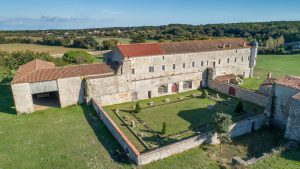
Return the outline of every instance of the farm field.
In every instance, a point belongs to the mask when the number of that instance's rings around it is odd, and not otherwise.
[[[102,44],[102,42],[103,40],[114,39],[118,40],[121,44],[130,44],[131,39],[129,38],[121,38],[107,37],[97,38],[99,37],[94,37],[96,41],[100,44]],[[158,41],[155,40],[146,40],[147,43],[156,42]]]
[[[75,50],[77,50],[92,51],[87,49],[70,48],[59,46],[48,46],[44,45],[30,44],[0,44],[0,51],[14,52],[17,51],[24,51],[29,50],[37,52],[48,52],[52,55],[59,54],[63,54],[68,51]]]
[[[272,73],[272,77],[277,78],[285,76],[285,75],[300,76],[300,69],[299,65],[300,61],[300,55],[258,55],[257,62],[257,64],[254,69],[254,77],[252,78],[244,79],[244,84],[241,86],[252,90],[258,90],[260,84],[266,79],[268,71]]]
[[[58,168],[74,168],[78,169],[91,168],[128,168],[151,169],[159,168],[170,169],[205,168],[220,168],[220,164],[216,162],[219,152],[219,146],[201,146],[171,157],[144,166],[138,167],[129,163],[121,148],[100,120],[96,117],[95,113],[91,107],[81,106],[73,106],[65,108],[54,108],[36,112],[30,115],[16,116],[9,86],[0,86],[0,168],[14,169],[15,168],[42,168],[47,169]],[[221,154],[224,159],[224,163],[229,162],[231,157],[237,155],[243,157],[249,153],[255,154],[259,154],[282,142],[277,132],[266,129],[235,139],[232,144],[223,145]],[[249,168],[275,168],[298,169],[300,166],[300,149],[293,150],[284,152],[278,155],[270,157]]]
[[[245,116],[252,116],[263,112],[263,108],[259,106],[246,102],[244,102],[244,108],[247,113],[243,114],[239,114],[235,113],[235,108],[239,101],[238,99],[228,97],[219,93],[219,98],[214,98],[217,92],[209,91],[210,97],[205,99],[200,97],[201,92],[197,90],[193,90],[188,92],[138,101],[142,109],[141,113],[133,113],[132,107],[137,103],[126,103],[104,107],[105,110],[123,131],[131,140],[135,144],[139,151],[145,151],[143,150],[162,146],[193,135],[197,132],[205,132],[213,129],[212,123],[213,119],[217,112],[223,112],[232,116],[234,122],[241,120]],[[137,125],[131,129],[138,135],[142,135],[141,138],[147,146],[140,145],[144,143],[139,143],[139,139],[132,134],[130,130],[124,125],[125,122],[129,127],[132,120]],[[167,123],[167,132],[165,138],[162,139],[156,136],[161,133],[163,122]],[[155,107],[147,105],[152,102],[154,103]],[[170,99],[169,103],[164,102],[165,99]],[[192,94],[199,95],[196,97],[191,97]],[[115,108],[119,110],[117,113],[114,112]]]

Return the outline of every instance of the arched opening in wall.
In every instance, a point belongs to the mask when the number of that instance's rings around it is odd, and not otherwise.
[[[184,81],[183,84],[183,90],[187,90],[192,88],[192,81]]]
[[[168,86],[166,85],[162,85],[158,87],[158,93],[160,94],[164,94],[168,92]]]
[[[236,91],[234,87],[230,87],[229,90],[229,95],[234,96],[235,96],[236,92]]]
[[[59,95],[58,91],[54,91],[52,92],[48,92],[42,93],[32,94],[33,106],[34,104],[34,110],[41,110],[46,109],[52,107],[60,107],[60,102]]]

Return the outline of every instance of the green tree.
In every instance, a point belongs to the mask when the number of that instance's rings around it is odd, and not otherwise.
[[[114,48],[119,43],[118,40],[114,39],[107,39],[109,40],[104,40],[102,41],[102,45],[103,49],[108,50],[110,50]]]
[[[136,106],[134,112],[136,113],[140,113],[141,112],[141,108],[139,103],[137,101]]]
[[[145,43],[146,41],[143,36],[139,35],[135,36],[134,35],[131,39],[130,43]]]
[[[164,136],[167,132],[167,125],[165,121],[164,120],[162,130],[161,132]]]
[[[92,55],[84,51],[78,50],[74,50],[76,51],[69,51],[64,54],[62,58],[64,61],[72,64],[86,64],[93,63],[95,59],[94,58]]]
[[[215,127],[215,129],[218,134],[218,139],[219,139],[221,144],[220,145],[220,155],[221,157],[222,148],[222,144],[226,143],[230,143],[231,141],[231,139],[229,135],[230,126],[232,125],[232,119],[231,115],[223,113],[217,113],[214,119]]]
[[[200,97],[204,98],[207,98],[208,97],[208,93],[206,89],[205,88],[202,92],[202,96]]]
[[[235,112],[238,113],[242,113],[244,110],[243,102],[241,100],[237,105],[235,109]]]

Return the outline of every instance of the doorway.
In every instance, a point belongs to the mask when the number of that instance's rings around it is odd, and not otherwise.
[[[175,83],[173,84],[172,85],[172,93],[174,93],[178,92],[178,85],[179,84]]]
[[[230,87],[229,90],[229,95],[234,96],[235,96],[236,92],[236,91],[234,87]]]
[[[152,92],[150,91],[148,91],[148,98],[152,98]]]
[[[58,91],[53,91],[55,92],[48,92],[42,93],[32,94],[32,97],[35,111],[36,110],[41,110],[46,109],[50,107],[56,107],[56,108],[60,107],[60,103]]]

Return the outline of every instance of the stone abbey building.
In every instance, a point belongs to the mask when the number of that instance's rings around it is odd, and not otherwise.
[[[40,60],[34,60],[24,65],[20,66],[12,82],[12,89],[16,107],[18,114],[29,113],[48,105],[62,107],[85,102],[89,103],[92,98],[96,98],[100,101],[102,105],[106,105],[154,97],[206,87],[209,79],[217,76],[230,75],[238,75],[246,77],[251,77],[253,73],[253,67],[255,66],[257,51],[257,43],[250,44],[242,39],[220,39],[218,40],[186,41],[182,42],[158,43],[131,44],[125,45],[119,45],[109,54],[105,58],[105,63],[61,67],[57,67],[52,63],[47,62]]]

